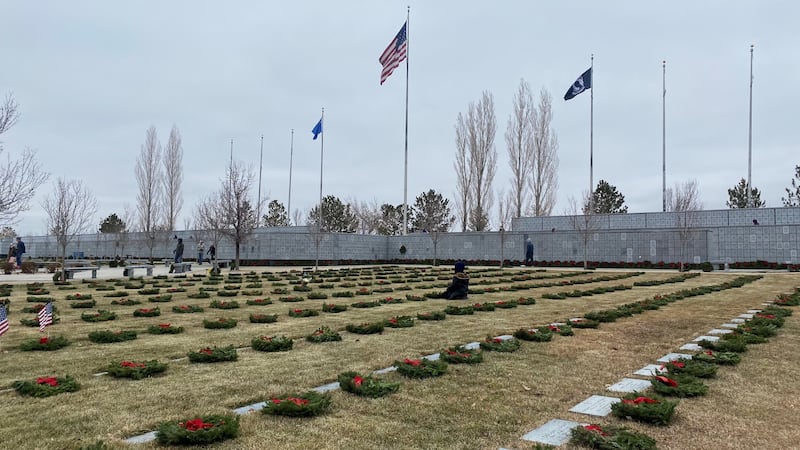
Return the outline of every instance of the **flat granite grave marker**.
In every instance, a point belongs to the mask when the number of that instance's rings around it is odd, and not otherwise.
[[[339,383],[337,382],[333,382],[328,384],[319,386],[312,389],[314,391],[321,393],[323,393],[339,389],[340,387]]]
[[[679,348],[680,350],[697,351],[702,351],[705,349],[704,348],[697,344],[693,343],[687,343]]]
[[[577,422],[559,419],[553,419],[536,429],[529,432],[522,436],[522,440],[537,442],[557,446],[566,443],[571,437],[571,430],[578,426],[582,426],[582,424]]]
[[[751,313],[747,313],[749,314],[741,314],[737,317],[744,319],[751,319],[755,316]]]
[[[738,328],[739,324],[733,323],[727,323],[721,325],[722,327],[727,328],[733,329]]]
[[[668,362],[680,359],[691,359],[693,355],[681,353],[668,353],[668,354],[657,360],[657,362]]]
[[[708,334],[729,334],[733,332],[732,330],[728,329],[713,329],[709,331]]]
[[[620,402],[620,398],[595,395],[593,395],[571,408],[569,411],[579,413],[596,416],[604,417],[611,413],[611,405]]]
[[[662,369],[662,365],[649,364],[642,368],[634,372],[635,375],[646,376],[652,376],[661,374],[667,372],[666,368]]]
[[[649,380],[645,380],[629,378],[623,378],[623,379],[607,388],[609,391],[616,392],[622,392],[626,393],[639,392],[649,389],[651,387],[651,383]]]
[[[698,337],[693,340],[695,342],[699,342],[705,340],[709,341],[714,342],[718,341],[720,339],[719,336],[712,336],[704,335]]]
[[[741,318],[733,318],[735,319],[731,319],[731,323],[742,323],[746,322],[746,320]]]
[[[761,309],[751,309],[746,311],[748,312],[746,313],[750,314],[754,314],[758,313],[762,311]]]

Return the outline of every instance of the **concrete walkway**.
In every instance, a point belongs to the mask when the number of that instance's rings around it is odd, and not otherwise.
[[[13,284],[37,282],[53,282],[53,274],[46,272],[41,272],[30,274],[26,274],[17,271],[11,274],[4,274],[0,273],[0,284]],[[101,266],[97,273],[97,280],[116,278],[121,279],[128,278],[123,275],[124,267],[111,268],[107,266]],[[169,275],[169,267],[162,264],[154,264],[153,275]],[[211,266],[206,264],[199,266],[192,263],[192,271],[184,273],[187,275],[193,273],[205,273]],[[91,271],[75,272],[73,281],[80,281],[83,279],[91,279]],[[135,273],[137,277],[145,275],[144,269],[137,269]]]

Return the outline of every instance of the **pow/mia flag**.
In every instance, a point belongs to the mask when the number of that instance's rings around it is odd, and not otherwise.
[[[592,85],[592,68],[590,67],[573,83],[567,91],[564,97],[565,101],[573,98],[588,89],[591,89]]]

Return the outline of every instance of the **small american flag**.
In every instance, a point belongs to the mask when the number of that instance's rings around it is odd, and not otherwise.
[[[44,331],[47,326],[53,324],[53,309],[52,302],[48,302],[45,307],[40,310],[38,314],[39,326],[39,331]]]
[[[5,305],[0,305],[0,336],[6,333],[9,329],[7,310]]]
[[[404,24],[393,40],[380,56],[379,61],[382,64],[382,68],[380,84],[383,84],[393,72],[406,57],[407,53],[407,23]]]

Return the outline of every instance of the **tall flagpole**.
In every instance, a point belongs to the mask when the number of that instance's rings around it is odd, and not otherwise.
[[[262,182],[263,160],[263,145],[264,137],[262,133],[261,137],[260,154],[259,177],[258,193],[257,214],[257,218],[256,225],[257,229],[260,225],[261,217],[261,192]]]
[[[317,229],[317,233],[322,233],[322,217],[323,219],[322,203],[323,170],[324,135],[325,135],[324,128],[324,106],[322,110],[320,122],[322,124],[320,150],[320,178],[319,201],[318,206]],[[315,273],[318,269],[319,261],[319,242],[317,242],[316,248]],[[314,239],[321,239],[321,235],[318,234]]]
[[[319,220],[322,216],[322,208],[321,210],[322,202],[322,197],[323,175],[323,163],[324,141],[324,107],[323,107],[320,121],[322,122],[323,131],[321,132],[320,159],[320,178],[319,201]]]
[[[231,139],[230,144],[230,161],[229,186],[230,195],[232,195],[233,187],[233,178],[232,174],[233,170],[233,147],[234,141],[235,140]]]
[[[408,217],[407,194],[407,187],[408,183],[407,179],[408,165],[408,115],[409,69],[409,45],[410,47],[409,33],[410,5],[407,8],[406,35],[406,81],[405,104],[405,135],[404,158],[404,185],[403,218],[403,235],[407,235],[407,221]]]
[[[665,131],[665,99],[666,95],[665,80],[665,68],[666,62],[664,59],[662,62],[662,212],[666,212],[666,154]]]
[[[594,188],[593,181],[593,93],[595,89],[595,78],[593,68],[593,54],[591,54],[591,61],[590,68],[591,78],[590,101],[590,171],[589,190],[589,194],[590,198],[593,198],[593,192]]]
[[[752,163],[752,112],[753,90],[753,59],[754,45],[751,44],[750,49],[750,82],[749,105],[749,120],[748,143],[748,169],[747,192],[747,207],[749,208],[753,207],[751,196],[752,185],[751,181]]]
[[[289,222],[291,225],[291,199],[292,177],[292,173],[293,151],[293,141],[294,129],[291,129],[290,152],[290,160],[289,177],[289,181],[288,202],[287,213],[289,216]]]

